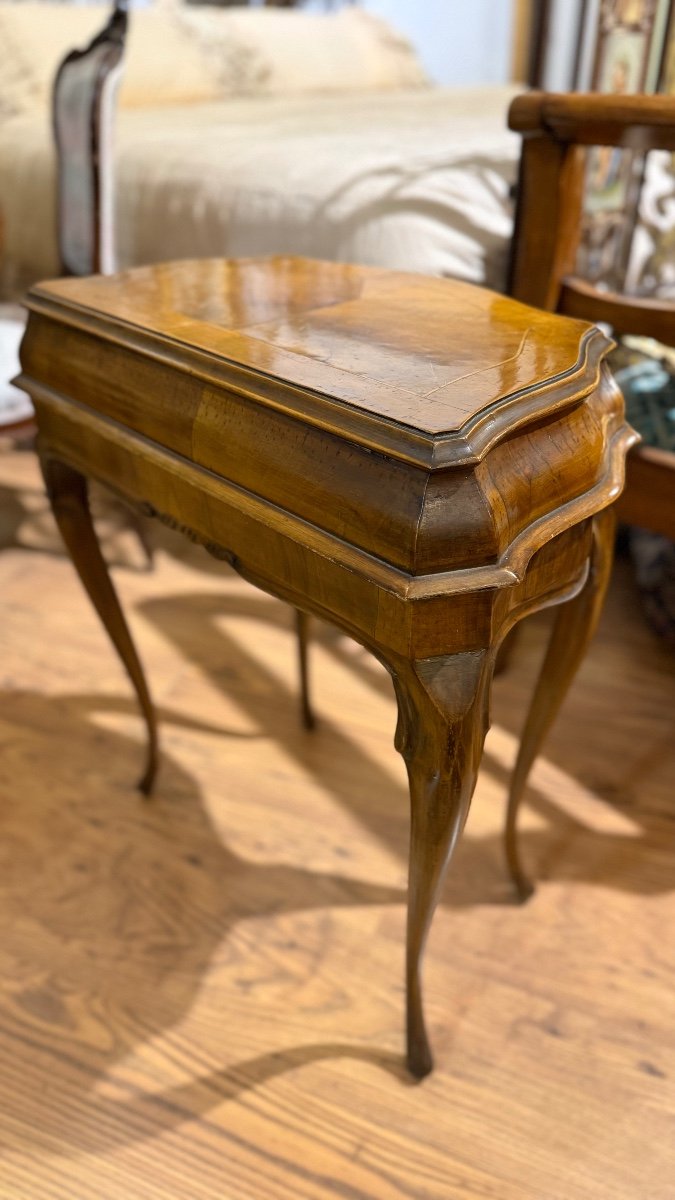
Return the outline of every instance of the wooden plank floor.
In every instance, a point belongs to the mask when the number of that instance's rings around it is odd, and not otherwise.
[[[526,857],[541,883],[534,899],[522,909],[510,903],[499,843],[507,777],[546,622],[530,623],[509,674],[497,682],[491,731],[474,808],[430,939],[426,976],[428,1011],[438,1065],[433,1077],[413,1086],[402,1071],[402,965],[407,809],[403,767],[392,747],[394,708],[388,679],[364,651],[322,627],[312,654],[320,728],[308,736],[297,720],[294,647],[288,610],[164,533],[154,574],[126,568],[115,571],[161,708],[165,751],[157,797],[145,804],[132,788],[141,766],[140,728],[128,686],[49,527],[31,457],[0,455],[0,748],[0,1197],[21,1200],[672,1200],[675,1195],[675,810],[674,663],[640,621],[629,575],[621,563],[598,639],[533,778],[522,832]],[[109,535],[112,557],[140,558],[132,538]]]

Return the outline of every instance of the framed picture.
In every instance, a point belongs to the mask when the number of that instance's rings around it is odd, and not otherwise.
[[[620,94],[634,93],[644,90],[649,63],[651,38],[656,10],[656,0],[601,0],[593,75],[591,84],[592,90]]]
[[[624,216],[630,208],[629,199],[634,191],[636,157],[634,153],[614,147],[601,146],[589,151],[586,176],[585,217],[582,244],[582,262],[584,274],[593,279],[603,278],[616,283],[616,270],[621,262],[625,235]],[[653,4],[650,0],[605,0],[601,5],[593,75],[593,90],[618,95],[642,91],[648,65]]]
[[[627,284],[629,290],[639,295],[665,297],[675,300],[675,153],[661,151],[648,154],[641,186],[637,216],[628,267]],[[660,58],[659,92],[675,96],[675,2],[668,6],[670,20],[662,20],[662,27],[664,35]]]
[[[653,13],[653,0],[606,0],[603,6],[603,13],[601,19],[605,21],[606,25],[611,28],[617,25],[639,27],[650,24]]]
[[[577,266],[578,272],[593,282],[601,280],[611,287],[621,288],[624,283],[646,159],[638,152],[609,147],[598,147],[588,152],[583,226]],[[591,90],[618,95],[655,90],[662,59],[666,23],[671,5],[670,0],[601,0],[595,12],[595,42],[590,81]]]

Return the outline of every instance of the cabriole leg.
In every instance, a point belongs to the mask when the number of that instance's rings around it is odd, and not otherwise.
[[[488,690],[492,672],[492,659],[486,650],[421,661],[388,664],[394,678],[399,714],[395,744],[406,763],[410,785],[411,821],[406,969],[407,1020],[407,1062],[410,1072],[419,1079],[429,1073],[433,1064],[424,1020],[421,981],[421,965],[425,943],[447,868],[464,826],[476,780],[488,721]]]
[[[505,833],[505,848],[508,867],[520,899],[525,901],[534,889],[522,868],[517,843],[517,816],[532,764],[539,753],[544,739],[560,708],[597,626],[609,581],[613,558],[615,519],[613,509],[606,509],[595,517],[593,523],[593,547],[588,578],[581,592],[573,599],[560,606],[556,615],[548,646],[527,717],[512,778],[508,803]]]
[[[156,717],[143,671],[103,557],[91,518],[88,501],[87,484],[85,477],[70,466],[51,458],[42,457],[41,465],[48,495],[55,519],[71,559],[83,584],[131,679],[146,723],[148,738],[147,765],[138,787],[147,795],[151,790],[158,765],[158,746]]]

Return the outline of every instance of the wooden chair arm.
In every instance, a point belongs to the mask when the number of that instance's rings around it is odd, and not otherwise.
[[[633,296],[600,289],[577,276],[567,276],[562,281],[557,310],[566,315],[611,325],[614,333],[648,337],[670,346],[675,346],[675,303]]]
[[[560,142],[570,144],[619,146],[645,152],[654,149],[675,150],[675,97],[638,95],[620,96],[595,93],[579,93],[567,94],[532,92],[515,98],[510,107],[508,121],[510,128],[526,137],[545,133]]]

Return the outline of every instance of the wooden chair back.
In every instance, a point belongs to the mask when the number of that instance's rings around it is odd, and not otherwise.
[[[543,309],[610,325],[615,333],[650,337],[675,347],[675,304],[666,300],[632,296],[595,286],[575,274],[582,223],[586,165],[585,148],[596,146],[620,147],[645,153],[652,150],[675,151],[675,96],[560,94],[535,92],[517,97],[510,106],[509,126],[523,137],[514,235],[507,288],[512,297]],[[643,445],[629,456],[626,488],[618,506],[619,517],[629,523],[639,525],[675,539],[675,454]]]
[[[574,275],[582,223],[585,176],[585,149],[594,146],[622,147],[644,153],[651,150],[675,151],[675,97],[667,96],[532,93],[518,97],[510,107],[509,126],[523,138],[515,229],[510,268],[509,293],[515,298],[548,310],[610,324],[616,332],[650,337],[675,346],[675,305],[669,302],[630,296],[599,288]]]

